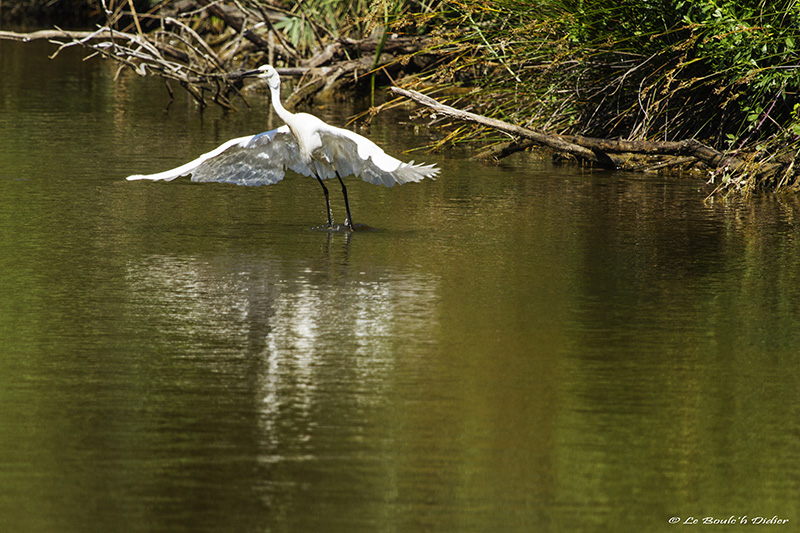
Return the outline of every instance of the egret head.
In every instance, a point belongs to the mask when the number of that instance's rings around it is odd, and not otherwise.
[[[254,71],[251,71],[252,74],[257,77],[266,80],[272,90],[278,90],[280,86],[280,78],[278,73],[275,68],[270,65],[266,64],[259,67]]]

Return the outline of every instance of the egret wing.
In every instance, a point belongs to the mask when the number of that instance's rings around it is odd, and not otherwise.
[[[370,140],[349,130],[328,126],[320,131],[322,150],[326,157],[338,171],[341,176],[352,174],[372,184],[380,184],[390,187],[396,184],[402,184],[410,182],[418,182],[425,178],[433,178],[439,173],[439,169],[433,165],[416,164],[412,161],[408,163],[403,162],[387,154],[383,150]]]
[[[276,183],[284,177],[286,167],[302,174],[311,175],[308,166],[299,159],[297,142],[286,125],[276,129],[255,135],[233,139],[192,161],[174,169],[154,174],[129,176],[126,180],[159,180],[170,181],[178,177],[191,174],[191,180],[197,182],[218,182],[242,185],[267,185]]]

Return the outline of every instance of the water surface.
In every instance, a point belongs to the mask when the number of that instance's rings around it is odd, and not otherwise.
[[[377,229],[350,235],[312,230],[325,218],[323,197],[315,180],[293,175],[274,186],[252,188],[215,184],[125,182],[125,175],[170,169],[234,137],[280,126],[262,95],[249,97],[253,110],[201,112],[180,91],[170,109],[163,83],[126,74],[114,81],[115,66],[81,59],[80,51],[47,61],[48,45],[0,42],[0,493],[0,530],[18,531],[664,531],[672,517],[778,516],[796,525],[800,498],[800,248],[797,201],[791,197],[708,203],[702,179],[596,172],[553,166],[536,154],[519,154],[498,165],[475,163],[456,153],[406,153],[433,135],[402,112],[379,116],[368,129],[358,129],[394,154],[440,165],[440,179],[388,189],[348,179],[355,220]],[[310,110],[342,126],[361,104],[325,103]],[[344,219],[337,185],[331,187],[334,212]]]

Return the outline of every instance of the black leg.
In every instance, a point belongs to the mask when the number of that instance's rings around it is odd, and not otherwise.
[[[336,175],[341,185],[345,204],[347,217],[345,222],[345,226],[349,228],[353,232],[353,222],[351,214],[347,192],[346,188],[337,170]]]
[[[315,176],[322,187],[325,197],[327,211],[328,223],[328,227],[329,229],[333,227],[332,211],[330,206],[328,189],[327,188],[320,177],[315,174]]]

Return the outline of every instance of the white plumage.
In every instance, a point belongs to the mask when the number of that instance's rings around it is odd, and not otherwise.
[[[280,101],[280,79],[276,70],[267,64],[250,73],[267,80],[270,87],[273,106],[286,125],[260,134],[233,139],[192,161],[174,169],[154,174],[128,176],[127,180],[157,180],[170,181],[178,177],[191,174],[191,180],[197,182],[220,182],[251,186],[274,184],[284,178],[286,168],[303,175],[317,177],[325,194],[329,228],[333,227],[332,213],[324,180],[336,177],[341,184],[347,213],[346,228],[353,229],[346,189],[341,176],[354,175],[370,183],[391,186],[435,177],[440,170],[433,165],[405,163],[387,154],[372,141],[351,131],[329,125],[311,114],[286,112]]]

